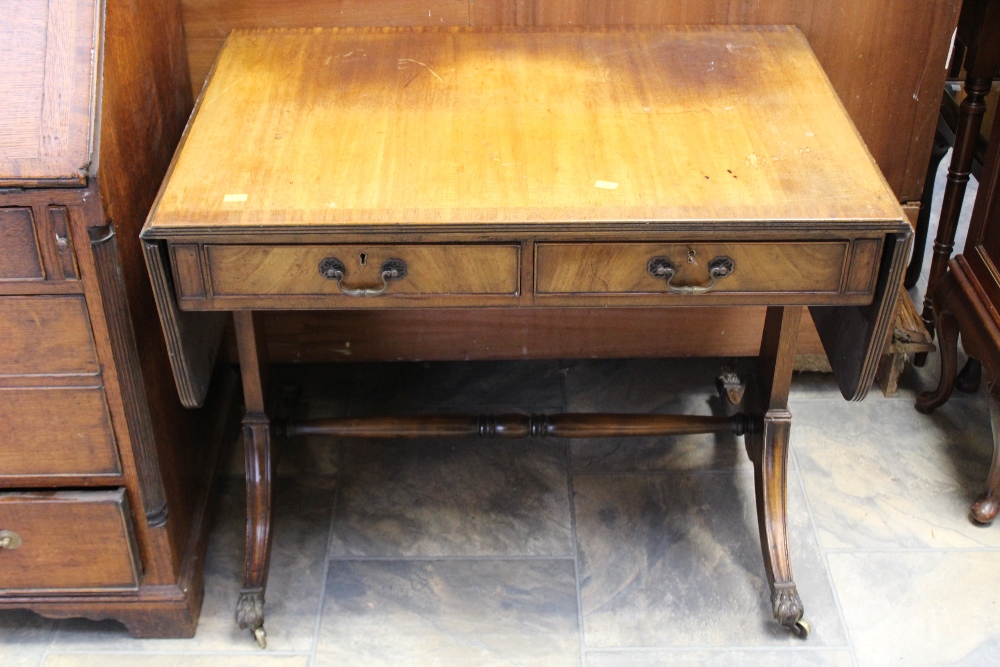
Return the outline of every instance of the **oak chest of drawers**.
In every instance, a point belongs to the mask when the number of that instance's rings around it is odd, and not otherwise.
[[[115,618],[137,636],[191,636],[200,611],[208,494],[225,414],[226,387],[219,385],[219,400],[199,411],[182,410],[170,385],[167,352],[154,322],[155,312],[137,235],[190,107],[178,5],[168,2],[132,4],[91,0],[29,0],[6,4],[0,31],[0,274],[0,608],[27,608],[52,617]]]

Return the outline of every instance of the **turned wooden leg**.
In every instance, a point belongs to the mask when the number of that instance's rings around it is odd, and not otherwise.
[[[983,524],[991,524],[996,517],[1000,508],[1000,400],[991,395],[989,402],[994,445],[994,449],[992,462],[984,492],[974,501],[971,507],[971,516],[977,522]]]
[[[953,250],[955,236],[964,197],[971,171],[977,141],[986,107],[985,98],[992,86],[992,77],[969,77],[965,81],[966,96],[961,104],[953,154],[942,199],[942,206],[923,305],[922,317],[929,331],[933,332],[934,318],[932,303],[934,291],[947,270],[947,265]]]
[[[940,163],[950,147],[949,143],[939,129],[935,135],[920,203],[913,243],[913,253],[904,278],[904,287],[911,290],[917,283],[922,270],[926,245],[935,180]],[[939,126],[943,121],[939,120]]]
[[[234,312],[234,319],[244,393],[245,411],[243,430],[245,453],[247,496],[247,526],[244,581],[236,609],[236,621],[241,629],[250,629],[261,648],[266,648],[266,634],[264,628],[264,598],[268,573],[271,544],[272,500],[272,474],[273,458],[271,438],[271,423],[266,413],[265,396],[267,366],[262,327],[259,319],[250,311]]]
[[[770,307],[767,312],[757,372],[754,381],[755,412],[752,432],[747,434],[747,450],[754,465],[756,502],[759,533],[766,574],[770,588],[773,613],[777,621],[800,637],[805,638],[811,629],[803,617],[804,609],[792,577],[787,538],[787,460],[791,417],[787,404],[795,353],[795,341],[802,312],[802,307]]]
[[[941,359],[941,367],[938,388],[931,392],[924,392],[918,395],[915,406],[918,411],[924,414],[929,414],[942,405],[949,399],[953,391],[957,372],[957,344],[959,332],[958,322],[954,315],[948,312],[939,312],[935,320],[935,326],[937,330],[939,348]]]

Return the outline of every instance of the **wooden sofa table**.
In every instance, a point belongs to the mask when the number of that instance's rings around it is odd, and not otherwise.
[[[761,546],[776,620],[803,637],[808,631],[790,567],[786,533],[786,463],[790,418],[787,402],[799,318],[809,306],[845,399],[860,400],[869,388],[888,332],[910,242],[910,228],[802,35],[793,27],[730,27],[609,30],[348,29],[236,31],[222,50],[142,234],[181,399],[189,407],[201,404],[226,317],[233,312],[244,388],[248,518],[246,571],[236,619],[264,644],[264,596],[271,540],[272,435],[324,434],[347,437],[574,437],[641,436],[728,431],[744,435],[754,465]],[[355,309],[609,307],[767,305],[761,349],[737,414],[730,417],[589,414],[349,418],[275,423],[267,388],[260,310],[330,309],[349,319]],[[671,336],[667,318],[650,336]]]

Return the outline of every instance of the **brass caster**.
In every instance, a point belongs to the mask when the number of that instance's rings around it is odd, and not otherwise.
[[[266,633],[263,626],[257,628],[252,632],[258,645],[262,649],[266,649],[267,644],[266,639]]]
[[[806,639],[811,632],[811,625],[804,619],[799,619],[790,629],[795,636],[801,639]]]

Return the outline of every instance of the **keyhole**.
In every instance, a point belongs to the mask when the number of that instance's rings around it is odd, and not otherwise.
[[[696,254],[696,251],[692,249],[689,249],[688,254],[688,262],[692,264],[696,264],[697,263],[695,258]]]
[[[365,253],[361,253],[359,256],[360,263],[362,266],[366,265],[367,256]]]

